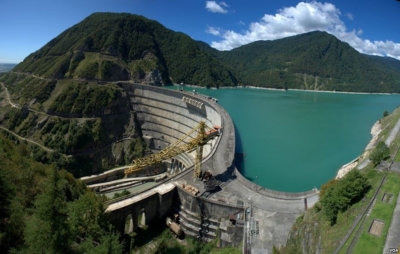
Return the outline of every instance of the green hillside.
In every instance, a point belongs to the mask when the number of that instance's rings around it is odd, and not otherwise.
[[[13,108],[9,103],[4,90],[0,85],[0,127],[19,136],[33,141],[47,148],[50,152],[46,153],[34,146],[31,148],[33,156],[36,160],[45,163],[56,162],[77,177],[93,174],[115,166],[128,164],[135,158],[143,156],[146,148],[141,136],[139,127],[136,123],[136,116],[130,112],[130,102],[126,92],[115,84],[108,84],[98,85],[97,82],[65,79],[61,80],[53,80],[41,79],[31,75],[8,72],[0,76],[0,81],[7,87],[12,103],[19,105]],[[65,155],[70,156],[67,160]]]
[[[206,86],[236,86],[236,79],[229,70],[217,60],[204,53],[190,37],[182,33],[175,32],[166,28],[157,22],[135,15],[127,14],[95,13],[62,33],[37,51],[28,56],[23,62],[16,67],[13,71],[32,73],[42,77],[51,78],[75,78],[93,80],[140,80],[150,73],[157,69],[157,72],[152,76],[153,80],[160,79],[160,83],[182,82]]]
[[[245,85],[278,88],[364,92],[383,92],[396,93],[400,92],[400,60],[361,54],[346,43],[327,33],[317,31],[272,41],[257,41],[229,51],[219,51],[200,41],[195,41],[185,34],[168,29],[159,23],[141,16],[123,13],[95,13],[63,32],[40,49],[27,57],[24,61],[13,69],[17,72],[30,73],[42,77],[53,79],[79,79],[103,81],[132,80],[136,82],[155,84],[183,83],[210,87]]]
[[[220,52],[209,47],[203,43],[198,43],[199,47],[206,51],[210,55],[215,56],[223,62],[235,68],[240,85],[261,86],[279,88],[294,88],[316,90],[328,90],[362,92],[400,92],[400,71],[399,67],[400,61],[393,59],[389,60],[381,57],[372,57],[361,54],[346,43],[327,33],[317,31],[272,41],[257,41],[232,50]]]

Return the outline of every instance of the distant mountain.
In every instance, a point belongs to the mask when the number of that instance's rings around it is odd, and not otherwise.
[[[227,65],[235,69],[240,85],[261,86],[279,88],[295,88],[317,90],[353,91],[366,92],[400,92],[400,61],[390,58],[362,55],[348,44],[325,32],[316,31],[273,41],[257,41],[229,51],[218,51],[201,42],[197,42],[198,46],[210,55],[215,57]]]
[[[17,64],[4,63],[0,63],[0,73],[9,71],[13,69]]]
[[[373,61],[381,66],[382,68],[391,70],[393,71],[400,72],[400,61],[396,59],[389,57],[385,57],[369,55],[364,55],[369,58]]]
[[[348,44],[325,32],[317,31],[272,41],[257,41],[229,51],[219,51],[202,42],[193,40],[187,35],[167,29],[159,23],[138,15],[107,13],[95,13],[76,25],[66,30],[43,47],[29,56],[14,69],[18,72],[32,73],[38,76],[56,79],[77,79],[111,81],[116,80],[131,80],[144,83],[182,83],[216,87],[241,85],[293,89],[326,90],[364,92],[385,92],[396,93],[400,92],[400,61],[395,59],[364,55],[355,50]]]
[[[43,47],[30,55],[20,64],[16,67],[14,71],[33,73],[39,76],[58,79],[67,78],[72,78],[102,80],[146,80],[150,82],[161,83],[186,83],[207,86],[233,86],[237,84],[235,76],[219,61],[200,50],[195,41],[185,34],[172,31],[166,28],[159,23],[138,15],[107,13],[95,13],[76,25],[68,29],[52,40]]]

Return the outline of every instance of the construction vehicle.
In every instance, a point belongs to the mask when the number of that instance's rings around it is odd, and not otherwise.
[[[199,124],[182,137],[159,152],[142,158],[136,159],[132,161],[132,165],[124,172],[126,176],[134,172],[136,172],[155,164],[160,163],[165,160],[169,159],[182,153],[191,151],[196,149],[196,154],[194,170],[194,178],[200,178],[202,173],[201,170],[201,165],[203,157],[203,146],[210,140],[220,133],[217,128],[211,128],[206,125],[202,120]],[[197,134],[194,138],[193,136],[197,131]]]

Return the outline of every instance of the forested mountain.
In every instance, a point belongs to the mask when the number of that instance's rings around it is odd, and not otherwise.
[[[389,69],[393,71],[400,72],[400,61],[396,59],[388,57],[384,57],[369,55],[364,55],[366,56],[376,63],[380,65],[381,65],[381,67],[385,69]]]
[[[30,55],[14,69],[15,71],[33,73],[39,76],[51,78],[77,78],[107,80],[126,80],[130,79],[138,80],[143,79],[150,73],[152,80],[168,83],[174,82],[179,83],[183,82],[191,84],[222,86],[233,86],[237,83],[236,79],[229,70],[220,62],[199,49],[195,41],[185,34],[172,31],[166,28],[159,23],[140,16],[128,14],[100,13],[95,13],[76,25],[68,29],[52,40],[40,49]]]
[[[279,88],[298,88],[302,89],[371,92],[400,92],[400,61],[393,59],[361,54],[346,43],[325,32],[317,31],[272,41],[257,41],[229,51],[218,51],[199,41],[198,46],[213,56],[235,69],[240,85],[261,86]]]
[[[185,34],[168,29],[159,23],[144,17],[130,14],[102,13],[95,13],[62,33],[37,51],[33,53],[13,70],[48,78],[63,79],[68,78],[105,81],[116,80],[130,80],[157,84],[168,83],[183,83],[212,87],[244,85],[278,88],[287,88],[365,92],[400,92],[400,60],[361,54],[346,43],[325,32],[317,31],[272,41],[257,41],[229,51],[219,51],[202,42],[193,40]]]

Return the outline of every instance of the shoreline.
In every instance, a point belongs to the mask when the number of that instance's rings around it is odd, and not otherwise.
[[[371,129],[371,132],[372,138],[367,145],[362,154],[353,160],[346,164],[341,167],[338,171],[336,175],[335,180],[339,179],[343,177],[349,172],[355,168],[356,168],[360,160],[364,159],[369,156],[370,151],[374,146],[378,138],[378,134],[383,130],[379,121],[375,122]]]
[[[256,89],[268,90],[277,91],[289,91],[310,92],[329,93],[346,94],[350,94],[371,95],[399,95],[400,93],[377,93],[357,92],[349,92],[339,91],[319,90],[299,89],[289,89],[287,90],[275,88],[261,87],[251,86],[247,86],[227,87],[219,87],[221,88],[212,87],[208,88],[196,85],[193,85],[185,84],[184,87],[200,88],[205,89],[215,90],[224,89],[247,89],[245,88]],[[181,86],[178,84],[172,84],[172,86]]]

